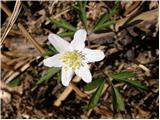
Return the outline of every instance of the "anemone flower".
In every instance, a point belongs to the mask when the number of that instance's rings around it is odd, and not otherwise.
[[[55,34],[49,34],[48,38],[51,43],[56,49],[59,53],[53,56],[46,59],[44,59],[44,65],[50,67],[62,67],[61,78],[62,83],[64,86],[68,86],[74,74],[74,73],[78,76],[82,78],[82,80],[88,83],[92,81],[92,77],[91,73],[89,69],[88,63],[95,62],[99,61],[104,59],[105,55],[104,55],[103,51],[99,50],[94,50],[87,48],[85,48],[85,41],[87,36],[87,32],[83,29],[81,29],[75,32],[73,40],[70,43]]]

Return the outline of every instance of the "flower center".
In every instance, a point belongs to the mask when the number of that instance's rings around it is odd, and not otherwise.
[[[78,68],[82,65],[83,65],[83,60],[85,60],[85,57],[82,53],[75,50],[73,51],[66,51],[62,57],[61,58],[62,62],[64,63],[66,67],[71,68],[73,70],[77,69]]]

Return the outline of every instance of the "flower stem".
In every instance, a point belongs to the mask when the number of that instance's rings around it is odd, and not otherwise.
[[[111,87],[112,86],[112,82],[108,79],[109,77],[104,71],[99,68],[93,63],[93,66],[97,68],[95,69],[97,69],[103,74],[106,79],[105,79],[108,83]]]

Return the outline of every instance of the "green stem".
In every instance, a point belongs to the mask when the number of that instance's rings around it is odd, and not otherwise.
[[[97,68],[104,76],[106,79],[105,79],[108,83],[111,87],[112,86],[112,82],[108,79],[109,77],[104,71],[99,68],[94,64],[92,65]]]

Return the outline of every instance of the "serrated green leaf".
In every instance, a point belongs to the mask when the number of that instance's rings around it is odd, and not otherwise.
[[[144,85],[142,85],[140,81],[132,80],[125,79],[123,80],[119,80],[129,85],[130,86],[140,90],[147,91],[149,89]]]
[[[121,95],[119,91],[116,87],[112,86],[112,93],[111,91],[112,96],[112,100],[113,108],[118,112],[125,111],[125,107],[124,100]]]
[[[91,83],[87,84],[84,88],[85,91],[89,91],[94,89],[98,87],[99,85],[100,87],[100,84],[104,81],[103,78],[97,77],[99,78],[94,79]]]
[[[58,34],[60,35],[58,36],[65,37],[73,37],[75,32],[63,32]]]
[[[56,26],[59,27],[72,31],[76,32],[75,31],[77,30],[76,27],[75,27],[65,20],[61,19],[62,20],[54,20],[56,19],[52,20],[50,18],[51,23]]]
[[[105,80],[103,80],[103,82],[99,85],[97,89],[93,94],[91,98],[89,103],[88,108],[92,108],[96,106],[102,94],[103,88],[104,88]]]
[[[53,68],[49,68],[48,71],[43,75],[45,76],[43,76],[38,80],[36,84],[40,84],[46,81],[47,81],[58,72],[60,71],[60,68],[52,67]],[[53,60],[53,62],[54,62],[54,61]]]
[[[20,84],[20,80],[21,79],[17,78],[12,80],[8,83],[6,84],[11,87],[15,87],[19,85]]]
[[[112,75],[113,80],[114,79],[119,80],[123,80],[128,78],[133,77],[136,75],[134,72],[128,71],[121,71],[123,72],[115,73]]]

